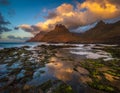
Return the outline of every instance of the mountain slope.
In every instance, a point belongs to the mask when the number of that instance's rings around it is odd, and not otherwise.
[[[41,40],[41,41],[46,42],[77,42],[80,38],[77,34],[69,32],[69,31],[64,25],[58,24],[60,25],[56,25],[54,30],[51,31],[46,34]]]
[[[64,42],[75,43],[119,43],[120,45],[120,21],[113,24],[106,24],[102,21],[100,21],[95,27],[85,32],[80,34],[74,33],[69,32],[69,31],[65,26],[60,24],[55,26],[55,29],[47,33],[43,34],[40,33],[35,36],[35,37],[30,40],[30,41],[43,42],[62,42],[66,43]]]
[[[37,42],[41,41],[41,40],[44,36],[46,33],[47,32],[42,31],[39,33],[34,37],[27,41],[30,42]]]
[[[112,43],[120,43],[120,21],[113,24],[105,24],[104,22],[100,21],[96,26],[96,27],[91,29],[88,31],[87,31],[81,35],[81,38],[84,38],[85,41],[92,42],[94,43],[95,42]]]

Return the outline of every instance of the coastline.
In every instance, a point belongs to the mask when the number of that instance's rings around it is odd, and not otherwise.
[[[56,44],[52,44],[42,43],[41,45],[37,45],[32,47],[30,46],[24,46],[11,48],[7,48],[0,50],[0,60],[1,58],[0,65],[0,74],[0,85],[1,89],[5,92],[5,90],[10,90],[9,86],[10,87],[12,87],[11,91],[14,91],[14,89],[16,85],[18,90],[19,91],[29,91],[25,93],[28,93],[36,89],[43,92],[46,90],[46,91],[50,91],[51,88],[53,92],[54,91],[59,91],[63,90],[61,86],[64,86],[64,91],[68,88],[70,89],[65,92],[65,93],[77,93],[81,92],[83,93],[87,92],[91,93],[96,92],[101,93],[101,90],[103,93],[110,92],[115,92],[120,91],[119,88],[119,80],[118,78],[120,77],[118,72],[119,68],[117,70],[118,63],[120,59],[119,55],[119,45],[89,44],[62,44],[64,43]],[[107,78],[108,76],[112,78],[112,79],[117,78],[117,82],[118,86],[112,82]],[[75,92],[76,90],[76,86],[80,87],[79,88],[79,92]],[[103,79],[99,79],[103,77],[107,79],[103,82]],[[95,84],[99,85],[101,86],[94,86]],[[76,79],[72,78],[76,76]],[[54,87],[57,85],[58,83],[58,87]],[[96,80],[100,82],[98,82],[94,81]],[[110,71],[115,71],[116,72],[112,72]],[[105,74],[100,74],[100,73],[104,73]],[[20,86],[22,87],[18,86],[17,85],[22,85]],[[41,88],[44,86],[44,89]],[[107,80],[109,80],[109,84],[108,82]],[[11,85],[15,85],[15,86],[11,86]],[[115,63],[116,65],[112,64]],[[111,66],[108,65],[111,64]],[[112,66],[113,68],[110,67]],[[2,69],[5,68],[7,69]],[[56,82],[55,84],[53,83]]]

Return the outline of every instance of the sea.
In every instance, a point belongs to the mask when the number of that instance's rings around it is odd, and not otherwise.
[[[6,48],[10,48],[19,47],[28,46],[32,47],[43,44],[45,43],[33,42],[0,42],[0,49]]]
[[[24,46],[34,47],[39,45],[56,45],[57,46],[57,45],[69,45],[69,44],[65,44],[65,43],[47,43],[47,42],[0,42],[0,49],[4,49],[5,48],[23,47]],[[79,44],[73,44],[73,45],[79,45]],[[81,45],[81,44],[80,44]]]

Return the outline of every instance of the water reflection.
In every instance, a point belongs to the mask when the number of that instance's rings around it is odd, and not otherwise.
[[[53,62],[46,65],[47,70],[48,68],[48,72],[51,76],[52,75],[56,78],[63,81],[68,84],[72,86],[72,87],[75,92],[76,93],[84,93],[85,87],[82,83],[81,85],[80,74],[73,70],[73,64],[72,63],[67,61],[68,62],[64,61],[61,61],[61,60],[54,57],[49,60]],[[53,61],[54,59],[54,63]]]
[[[56,77],[57,78],[61,80],[66,81],[71,80],[72,76],[71,75],[73,72],[72,68],[68,67],[70,66],[65,65],[61,62],[56,62],[58,63],[53,63],[47,64],[47,67],[49,70],[48,69],[49,73],[50,73]]]
[[[65,82],[74,87],[77,85],[78,87],[80,84],[79,80],[79,75],[75,70],[74,72],[72,63],[68,62],[62,61],[56,57],[51,57],[49,61],[51,62],[45,65],[45,67],[41,68],[40,68],[34,72],[34,76],[35,75],[39,77],[32,78],[34,79],[27,83],[27,84],[35,86],[37,86],[43,83],[44,82],[45,82],[49,80],[54,80],[58,79],[56,80],[61,80]],[[40,73],[40,70],[45,71],[45,73]],[[39,75],[36,75],[37,74]]]

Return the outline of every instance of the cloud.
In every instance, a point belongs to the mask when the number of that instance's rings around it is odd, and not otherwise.
[[[11,31],[11,29],[8,29],[10,28],[0,26],[0,33],[4,32]]]
[[[107,3],[114,4],[118,4],[119,5],[120,4],[120,0],[103,0],[101,3],[101,0],[85,0],[88,2],[89,1],[90,2],[94,2],[98,3],[102,5],[105,5]]]
[[[14,30],[19,30],[19,27],[14,27]]]
[[[49,31],[53,29],[55,24],[61,23],[62,24],[63,24],[71,30],[79,28],[81,26],[83,26],[91,24],[101,20],[106,20],[119,17],[120,15],[120,0],[101,0],[103,1],[99,0],[87,0],[81,3],[77,2],[76,6],[70,5],[72,4],[67,4],[65,3],[59,6],[55,9],[50,12],[48,12],[48,14],[45,18],[47,19],[43,22],[40,22],[35,24],[34,27],[38,28],[37,29],[37,32],[39,29],[39,31],[43,30],[41,31]],[[24,29],[31,32],[31,29],[33,33],[36,29],[35,30],[32,26],[25,24],[27,25],[27,29],[25,29],[25,27],[24,26],[20,26],[20,28]]]
[[[14,40],[24,40],[25,41],[30,39],[30,37],[26,37],[20,38],[22,37],[16,37],[12,35],[10,35],[6,38]]]
[[[16,30],[21,29],[27,32],[29,32],[35,35],[35,34],[39,33],[40,29],[41,28],[35,25],[31,25],[23,24],[19,26],[14,28]]]
[[[47,19],[51,19],[57,17],[57,13],[54,11],[49,11],[47,16],[44,17]]]
[[[0,12],[0,33],[10,31],[12,30],[7,27],[6,26],[10,24],[10,22],[5,20],[2,15]]]
[[[0,0],[0,5],[4,5],[5,6],[10,4],[9,0]]]
[[[98,18],[101,19],[108,19],[113,18],[119,16],[120,16],[120,9],[119,11],[120,7],[116,4],[111,4],[113,3],[109,2],[109,0],[103,0],[101,3],[101,0],[88,0],[82,4],[79,5],[78,8],[87,8],[88,10],[89,11],[97,17],[98,20]]]
[[[65,4],[67,3],[63,4],[60,6],[56,8],[56,12],[57,10],[58,14],[63,13],[64,14],[65,13],[69,13],[73,11],[73,6],[70,4]]]
[[[7,25],[11,23],[9,21],[5,21],[1,13],[0,14],[0,25]]]
[[[28,32],[32,32],[33,28],[32,30],[31,26],[26,24],[23,24],[18,27],[21,28],[26,31]]]

